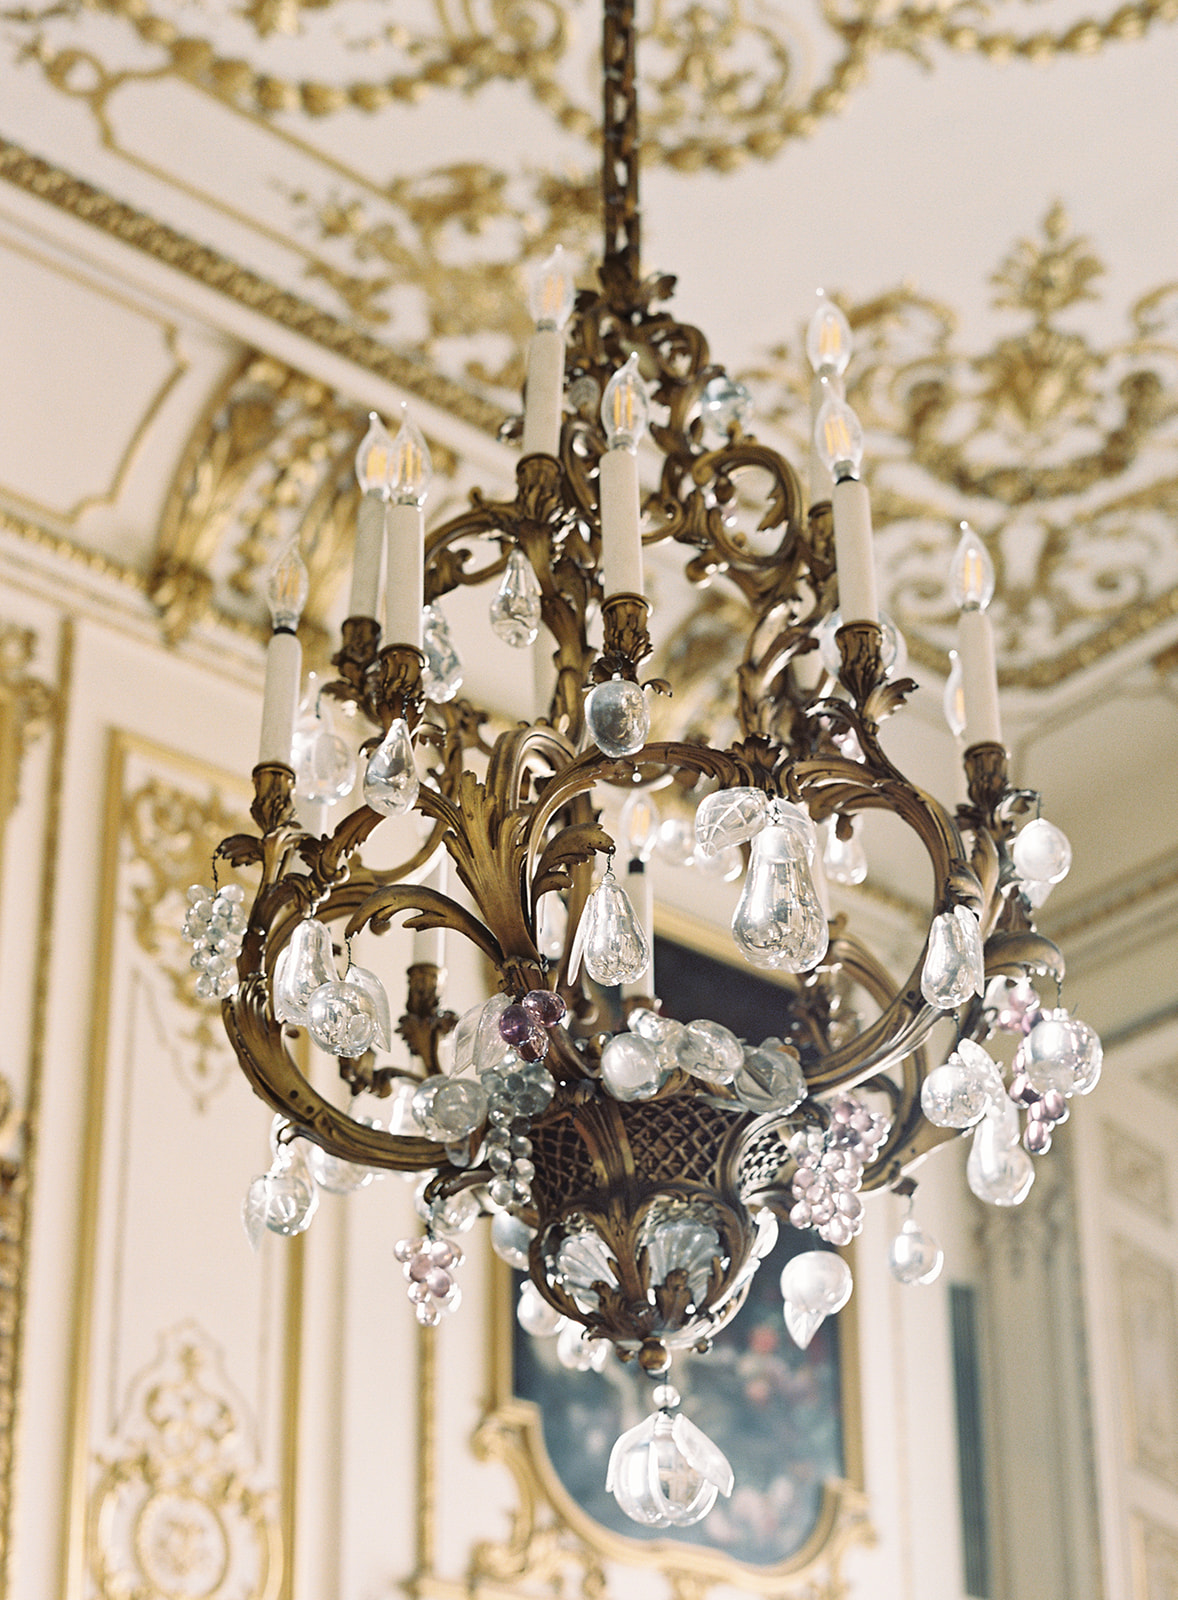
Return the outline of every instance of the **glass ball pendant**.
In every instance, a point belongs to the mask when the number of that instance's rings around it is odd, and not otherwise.
[[[645,745],[650,729],[650,716],[643,691],[638,684],[622,679],[611,679],[596,686],[587,697],[585,707],[586,722],[590,735],[602,753],[610,757],[621,758],[637,753]]]

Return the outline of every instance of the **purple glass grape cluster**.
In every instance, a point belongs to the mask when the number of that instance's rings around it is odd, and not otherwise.
[[[461,1300],[461,1291],[454,1278],[454,1270],[463,1260],[462,1250],[450,1240],[427,1235],[404,1239],[395,1244],[394,1255],[402,1263],[404,1275],[408,1281],[408,1295],[414,1306],[418,1322],[426,1326],[435,1326],[444,1314],[456,1310]]]
[[[549,1047],[548,1030],[562,1022],[568,1010],[562,996],[544,989],[527,992],[518,1003],[508,1003],[499,1016],[499,1035],[525,1062],[541,1062],[547,1054]]]
[[[826,1241],[839,1247],[848,1244],[862,1229],[863,1203],[858,1193],[864,1170],[886,1138],[891,1124],[883,1114],[871,1112],[862,1102],[842,1094],[828,1104],[829,1122],[825,1130],[811,1127],[793,1134],[787,1145],[797,1164],[792,1187],[795,1203],[790,1212],[790,1224],[799,1229],[812,1228]]]

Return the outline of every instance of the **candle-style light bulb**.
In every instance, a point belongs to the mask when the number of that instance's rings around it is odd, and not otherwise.
[[[529,296],[529,309],[537,328],[563,330],[572,312],[575,300],[575,286],[572,268],[562,247],[558,244],[551,255],[539,266],[532,279]]]
[[[864,439],[862,426],[854,410],[833,392],[819,410],[815,423],[815,443],[821,460],[836,482],[842,479],[858,477],[863,457]]]
[[[266,594],[274,629],[294,632],[297,628],[309,594],[309,575],[296,541],[291,540],[269,573],[266,586]]]
[[[393,443],[383,423],[375,412],[369,412],[369,428],[357,449],[355,460],[355,473],[362,492],[387,493],[390,464],[393,449]]]
[[[961,536],[953,558],[950,573],[952,597],[959,610],[985,610],[993,596],[995,589],[995,570],[993,561],[983,542],[966,521],[960,523]]]
[[[432,463],[430,453],[423,435],[404,408],[401,426],[392,444],[387,479],[390,497],[395,504],[422,506],[432,480]]]
[[[646,387],[638,371],[638,356],[635,351],[608,382],[602,399],[601,416],[610,450],[622,448],[634,452],[646,430],[649,418],[650,404]]]
[[[841,376],[845,372],[851,358],[853,341],[850,325],[843,311],[819,289],[819,303],[810,319],[806,340],[807,355],[814,373],[820,377]]]

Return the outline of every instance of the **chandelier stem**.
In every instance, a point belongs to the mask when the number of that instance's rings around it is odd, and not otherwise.
[[[602,48],[603,66],[603,165],[604,257],[607,265],[613,265],[629,286],[636,287],[640,280],[640,223],[638,185],[638,135],[635,0],[604,0]]]

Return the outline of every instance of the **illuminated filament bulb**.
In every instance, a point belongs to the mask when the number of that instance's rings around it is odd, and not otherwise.
[[[995,571],[992,559],[984,544],[968,523],[963,521],[960,525],[961,537],[953,557],[950,574],[952,598],[960,610],[985,610],[993,596],[995,588]]]
[[[529,309],[538,329],[563,329],[570,316],[575,302],[575,286],[572,270],[562,247],[557,245],[554,251],[540,266],[533,277],[529,298]]]
[[[423,435],[410,417],[406,407],[401,426],[392,445],[387,479],[390,496],[395,503],[421,505],[425,500],[432,477],[432,464],[429,450]]]
[[[362,492],[373,492],[386,493],[388,484],[393,443],[383,423],[374,411],[369,416],[369,426],[357,450],[355,461],[356,476]]]
[[[613,376],[606,387],[602,402],[601,415],[610,449],[623,448],[634,451],[646,430],[649,416],[650,405],[646,387],[638,371],[638,357],[636,351]]]
[[[863,455],[864,441],[862,425],[853,409],[844,401],[832,394],[821,407],[815,421],[815,443],[820,458],[836,481],[846,478],[857,478]]]
[[[270,572],[266,587],[266,594],[274,629],[294,632],[297,627],[308,597],[309,587],[309,576],[296,542],[292,541],[286,548]]]
[[[818,377],[842,376],[848,366],[852,352],[852,334],[847,318],[838,306],[819,289],[819,303],[812,316],[807,330],[806,351],[813,370]]]

